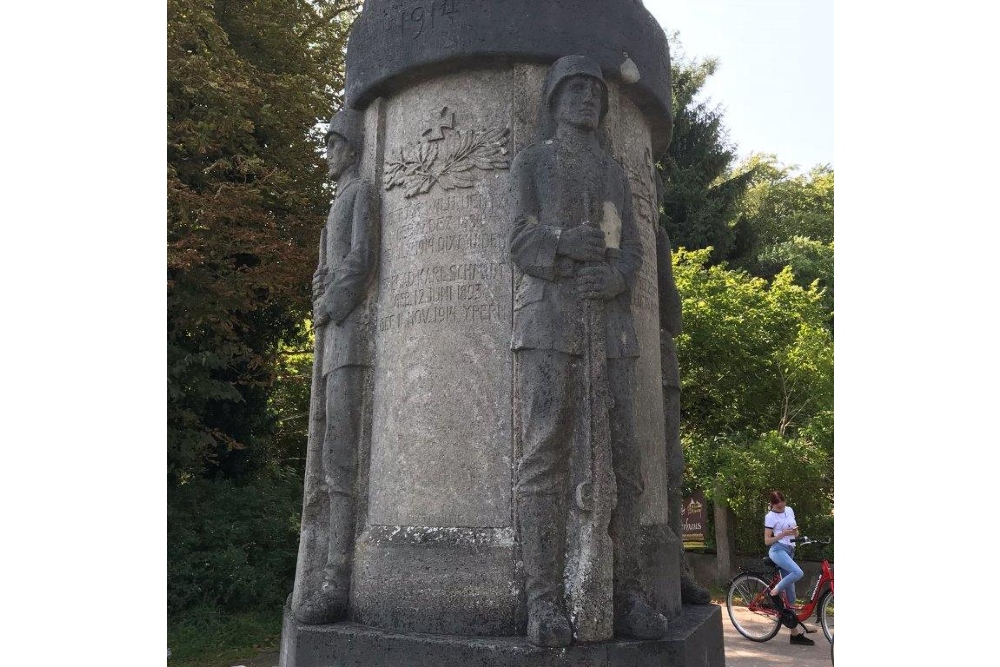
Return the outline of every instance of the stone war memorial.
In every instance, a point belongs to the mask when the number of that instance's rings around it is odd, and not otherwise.
[[[612,666],[724,667],[721,611],[689,573],[681,542],[681,486],[684,463],[679,441],[679,382],[674,338],[681,330],[680,298],[671,274],[670,243],[657,221],[662,187],[653,167],[671,141],[670,64],[666,35],[639,0],[367,0],[348,41],[345,104],[330,120],[325,148],[336,197],[320,235],[319,263],[312,282],[316,338],[301,531],[295,582],[284,612],[280,667]]]

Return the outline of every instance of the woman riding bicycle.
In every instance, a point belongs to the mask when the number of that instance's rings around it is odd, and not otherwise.
[[[794,549],[792,538],[799,536],[799,532],[793,508],[787,506],[785,498],[780,491],[775,490],[770,493],[770,510],[764,517],[764,542],[769,548],[768,556],[775,563],[782,575],[780,582],[767,592],[773,604],[780,610],[785,606],[782,595],[786,597],[788,607],[796,601],[795,582],[802,578],[804,571],[793,561]],[[800,626],[791,630],[790,644],[814,645],[814,641],[806,636]]]

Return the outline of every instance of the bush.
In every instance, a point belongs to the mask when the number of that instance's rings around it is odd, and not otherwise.
[[[301,508],[301,480],[287,471],[272,470],[247,483],[224,480],[215,481],[196,479],[170,489],[168,496],[168,612],[172,616],[197,607],[208,607],[231,612],[269,608],[280,609],[292,587],[296,559]]]
[[[172,619],[168,624],[168,646],[171,653],[167,664],[171,667],[218,667],[224,665],[245,664],[249,658],[262,650],[270,651],[279,644],[282,621],[282,609],[278,608],[261,611],[227,614],[208,607],[196,607],[187,611],[178,619]]]

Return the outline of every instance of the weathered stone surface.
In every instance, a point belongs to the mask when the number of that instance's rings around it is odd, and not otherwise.
[[[379,217],[367,162],[363,165],[365,114],[348,108],[340,110],[330,121],[326,139],[329,176],[337,181],[337,195],[321,234],[319,261],[312,285],[316,345],[312,380],[303,510],[303,525],[291,606],[298,619],[311,623],[325,623],[342,619],[347,613],[355,528],[358,455],[364,429],[365,377],[370,358],[370,288],[378,261]]]
[[[721,667],[725,664],[721,608],[714,605],[701,606],[685,606],[681,615],[671,622],[669,632],[663,639],[653,641],[623,640],[550,649],[533,646],[522,637],[460,637],[452,635],[401,634],[351,623],[342,623],[326,626],[301,626],[286,611],[282,636],[281,664],[285,667],[556,667]]]
[[[353,618],[363,624],[405,632],[448,634],[493,635],[517,634],[518,630],[518,578],[515,573],[513,529],[430,528],[402,526],[369,526],[358,538],[355,562],[355,583],[352,596]]]
[[[637,364],[636,418],[637,439],[641,448],[644,491],[641,498],[643,531],[642,556],[652,601],[658,610],[669,618],[675,617],[681,610],[681,591],[675,572],[679,558],[669,550],[682,547],[669,525],[667,456],[660,347],[660,295],[657,272],[656,232],[659,218],[659,202],[656,189],[650,125],[641,110],[620,87],[612,85],[609,97],[610,115],[615,121],[607,123],[607,134],[612,153],[625,169],[629,177],[635,219],[643,248],[643,261],[632,294],[632,310],[641,363]]]
[[[346,56],[347,72],[346,101],[351,107],[362,108],[377,96],[390,97],[413,82],[460,69],[498,65],[505,67],[512,62],[536,62],[546,66],[564,55],[577,54],[588,56],[599,63],[609,81],[629,84],[633,96],[653,125],[656,154],[669,143],[671,120],[670,68],[668,47],[662,28],[638,0],[367,0],[364,13],[355,21]]]
[[[680,613],[682,606],[680,585],[678,578],[679,557],[683,547],[681,542],[665,524],[650,524],[642,526],[642,541],[641,558],[643,566],[644,586],[654,607],[669,619],[673,619]]]
[[[651,607],[642,586],[640,525],[645,469],[636,421],[637,359],[640,353],[633,318],[633,293],[646,250],[636,224],[629,174],[609,152],[604,127],[609,110],[609,91],[599,65],[587,56],[571,55],[558,59],[548,71],[538,122],[537,141],[517,154],[511,167],[514,221],[509,242],[511,260],[516,267],[512,349],[515,353],[523,455],[518,464],[516,487],[521,547],[525,566],[529,642],[548,647],[607,640],[614,636],[654,639],[666,632],[666,619]],[[665,486],[665,479],[653,478],[654,486]],[[618,118],[616,128],[632,129]],[[648,130],[639,139],[648,147]]]
[[[510,358],[503,351],[509,333],[511,289],[510,269],[503,253],[508,223],[507,200],[512,78],[499,72],[465,72],[413,87],[387,102],[383,191],[383,242],[379,284],[370,487],[369,523],[377,525],[494,527],[510,526]]]
[[[375,332],[376,359],[372,375],[372,437],[367,480],[368,506],[356,552],[352,599],[353,616],[379,626],[413,631],[470,634],[515,634],[524,621],[518,621],[520,589],[511,497],[513,461],[510,334],[511,272],[505,253],[509,226],[508,167],[513,145],[524,130],[524,68],[463,72],[416,85],[385,101],[384,152],[381,181],[383,238]]]
[[[437,632],[442,625],[413,600],[434,600],[443,617],[462,620],[452,631],[473,634],[515,633],[525,627],[518,542],[497,531],[482,532],[480,552],[472,553],[440,541],[432,548],[442,567],[407,568],[394,552],[405,544],[381,539],[397,527],[404,535],[450,527],[474,530],[513,528],[512,483],[522,444],[514,426],[520,418],[512,409],[513,368],[509,349],[513,277],[505,247],[510,225],[509,172],[501,162],[534,141],[546,67],[523,64],[506,70],[469,71],[414,85],[392,100],[379,100],[367,113],[371,133],[363,162],[380,184],[382,245],[373,316],[376,355],[369,379],[371,434],[359,451],[359,533],[352,593],[352,614],[382,626]],[[638,107],[612,81],[609,85],[608,139],[611,153],[627,169],[642,245],[643,265],[632,301],[641,362],[636,371],[636,438],[642,450],[643,561],[652,565],[646,575],[655,607],[669,618],[680,612],[679,593],[670,561],[657,564],[654,554],[664,555],[665,531],[648,528],[666,525],[666,481],[659,367],[658,342],[656,283],[647,274],[656,261],[649,196],[649,130]],[[463,171],[472,186],[448,188],[450,182],[419,183],[391,165],[420,157],[420,144],[439,144],[432,166],[445,164],[458,136],[492,132],[494,148],[482,164]],[[449,585],[446,572],[477,572],[477,591]],[[407,553],[431,548],[423,541],[405,545]],[[486,94],[468,95],[482,84]],[[490,548],[485,543],[502,534]]]
[[[347,103],[365,114],[365,132],[359,170],[377,195],[372,207],[381,231],[376,281],[363,309],[372,346],[359,374],[362,397],[347,412],[357,424],[355,508],[348,623],[307,627],[286,616],[281,667],[368,665],[723,665],[718,608],[682,608],[679,578],[681,547],[669,525],[668,472],[661,364],[653,160],[669,139],[669,60],[663,32],[637,0],[369,0],[356,24],[348,50]],[[542,140],[538,116],[546,101],[546,72],[556,59],[575,52],[598,61],[593,75],[606,81],[606,113],[599,141],[613,166],[596,181],[619,183],[622,195],[593,199],[592,219],[614,238],[628,223],[639,270],[625,303],[633,330],[608,328],[616,353],[603,358],[610,396],[607,427],[630,457],[638,472],[621,474],[622,458],[615,459],[616,518],[590,536],[619,536],[615,581],[635,570],[639,590],[614,607],[632,611],[642,597],[670,621],[666,640],[582,642],[609,638],[610,603],[593,601],[573,609],[578,631],[583,617],[595,622],[566,649],[545,649],[527,644],[526,546],[554,525],[569,526],[569,551],[581,544],[593,496],[569,494],[562,506],[520,502],[518,464],[525,456],[524,364],[510,351],[521,270],[512,265],[508,243],[514,221],[512,158]],[[308,485],[315,501],[304,516],[300,558],[309,554],[308,579],[323,573],[316,555],[331,538],[329,484],[312,471]],[[572,595],[611,576],[611,568],[577,568],[567,574]],[[568,462],[570,485],[598,481],[577,450]],[[573,551],[575,567],[603,549]],[[581,419],[566,422],[578,450]],[[568,177],[567,188],[576,192],[581,183]],[[606,478],[608,464],[595,459]]]

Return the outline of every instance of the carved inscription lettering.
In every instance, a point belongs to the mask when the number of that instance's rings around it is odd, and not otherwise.
[[[432,306],[413,310],[403,311],[380,317],[378,324],[379,331],[385,331],[399,329],[406,329],[420,325],[445,325],[495,321],[504,322],[508,320],[504,315],[504,311],[497,303],[485,303],[481,304]]]
[[[657,305],[658,291],[655,275],[641,269],[633,289],[632,305],[635,311],[652,312]]]
[[[474,191],[466,194],[448,196],[434,200],[419,208],[408,201],[402,206],[391,211],[389,215],[394,222],[391,227],[384,231],[384,237],[388,240],[386,254],[393,259],[410,259],[446,253],[459,253],[463,256],[476,257],[502,257],[506,247],[506,235],[486,225],[478,212],[484,204],[482,196]],[[454,215],[460,211],[467,211],[466,215]]]
[[[406,289],[416,286],[447,282],[486,280],[491,281],[499,280],[504,272],[505,266],[501,264],[491,263],[462,263],[448,265],[426,266],[414,271],[407,271],[390,275],[387,282],[388,289],[393,292],[400,289]]]
[[[404,188],[406,198],[429,192],[436,184],[445,190],[474,187],[476,170],[486,171],[509,168],[510,161],[507,146],[509,139],[509,128],[459,130],[455,128],[455,114],[444,107],[435,117],[428,128],[423,131],[424,140],[408,146],[401,146],[396,154],[387,158],[384,170],[384,190],[390,190],[398,186]]]
[[[655,225],[638,225],[639,235],[643,245],[643,256],[648,259],[643,262],[636,277],[636,282],[633,288],[631,302],[634,314],[645,313],[652,314],[657,312],[658,302],[658,285],[655,260],[656,256],[656,246]]]
[[[509,321],[509,308],[501,308],[496,297],[497,286],[510,280],[507,264],[492,262],[457,262],[452,264],[433,265],[391,274],[384,283],[385,297],[385,311],[378,321],[379,331],[408,328],[421,325],[467,324],[472,322]]]
[[[637,163],[627,159],[623,160],[629,178],[632,195],[633,208],[637,222],[637,226],[644,249],[643,255],[647,258],[656,258],[656,242],[655,231],[659,222],[659,213],[654,179],[656,175],[649,147],[644,150],[642,161]],[[655,262],[643,261],[633,289],[632,304],[634,312],[655,313],[657,308],[658,292]]]
[[[425,257],[441,253],[464,252],[477,252],[489,250],[495,253],[502,252],[506,246],[506,239],[500,233],[482,232],[470,232],[459,234],[451,234],[443,236],[407,239],[392,249],[391,256],[395,259]]]
[[[452,18],[450,15],[458,13],[455,0],[432,0],[414,7],[405,9],[400,12],[400,26],[402,38],[408,37],[414,40],[422,36],[426,30],[434,30],[436,21],[440,21],[444,17]]]
[[[652,160],[650,149],[646,148],[644,154],[644,159],[642,165],[636,165],[630,162],[626,162],[629,179],[633,197],[633,207],[637,219],[654,227],[658,224],[659,212],[657,205],[656,189],[654,184],[655,170]]]
[[[439,327],[495,320],[509,321],[509,308],[499,309],[501,286],[509,284],[510,274],[504,253],[507,235],[489,224],[491,216],[482,210],[490,205],[481,193],[473,191],[438,196],[419,201],[405,199],[387,210],[383,249],[391,263],[382,284],[383,300],[378,325],[380,331],[430,325]]]
[[[484,262],[426,266],[389,275],[385,284],[387,313],[379,317],[378,327],[380,331],[408,328],[419,325],[461,324],[485,321],[508,321],[509,308],[501,308],[495,297],[495,286],[509,280],[507,266],[503,264]]]

